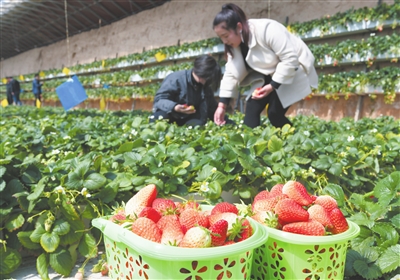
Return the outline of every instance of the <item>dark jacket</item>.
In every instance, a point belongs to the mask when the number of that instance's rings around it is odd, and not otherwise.
[[[20,85],[19,81],[18,81],[14,79],[13,79],[9,82],[10,86],[9,84],[11,92],[18,94],[20,93]]]
[[[36,94],[40,94],[42,93],[41,91],[42,83],[38,80],[34,78],[32,82],[32,90],[33,94],[38,95]]]
[[[165,78],[155,96],[153,107],[153,111],[161,110],[171,115],[175,118],[180,119],[188,118],[193,116],[181,113],[174,112],[174,107],[178,104],[182,104],[193,105],[196,110],[196,117],[204,121],[206,121],[209,114],[214,112],[217,106],[212,89],[208,86],[204,86],[194,81],[192,77],[192,70],[182,70],[170,74]]]

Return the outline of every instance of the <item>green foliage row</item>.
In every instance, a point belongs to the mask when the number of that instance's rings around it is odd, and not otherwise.
[[[100,232],[90,226],[91,219],[109,214],[146,184],[155,183],[162,196],[176,195],[185,196],[191,193],[199,193],[212,203],[219,201],[224,191],[231,191],[245,202],[250,202],[256,193],[291,179],[303,182],[310,192],[316,194],[328,193],[335,197],[348,215],[362,227],[362,236],[371,235],[370,239],[358,239],[353,243],[348,271],[348,275],[359,275],[366,279],[379,279],[370,275],[389,277],[399,270],[398,263],[392,261],[398,254],[397,240],[399,232],[399,178],[385,179],[388,175],[400,170],[400,121],[389,117],[358,120],[344,119],[339,122],[324,121],[314,117],[299,116],[292,119],[293,127],[273,128],[263,116],[262,126],[252,130],[242,125],[243,116],[239,113],[231,116],[237,125],[219,127],[210,122],[204,127],[178,127],[161,120],[149,124],[149,112],[101,112],[94,110],[76,110],[65,112],[60,108],[43,108],[8,106],[3,109],[0,130],[0,190],[1,240],[4,244],[0,275],[8,275],[22,263],[18,251],[23,249],[37,256],[37,269],[43,279],[48,279],[49,266],[62,275],[69,275],[79,255],[88,258],[96,257],[100,240]],[[390,180],[383,186],[376,183],[381,180]]]

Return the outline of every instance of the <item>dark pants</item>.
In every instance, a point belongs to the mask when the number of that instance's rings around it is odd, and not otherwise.
[[[15,92],[13,96],[13,100],[15,104],[16,105],[22,105],[22,102],[20,100],[20,94],[18,91],[16,94]]]
[[[282,104],[275,90],[265,98],[257,100],[250,98],[246,103],[246,107],[244,120],[244,124],[252,128],[254,128],[260,125],[261,114],[268,103],[268,109],[267,111],[268,117],[272,125],[276,127],[282,127],[286,124],[292,124],[289,120],[285,115],[289,107],[283,108]],[[265,76],[265,84],[263,85],[269,84],[271,80],[271,76]]]
[[[41,103],[41,94],[34,94],[35,97],[34,106],[37,106],[37,101],[39,100]]]

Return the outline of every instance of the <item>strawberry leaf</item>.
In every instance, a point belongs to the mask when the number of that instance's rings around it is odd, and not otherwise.
[[[379,267],[381,269],[382,273],[387,273],[393,271],[399,267],[400,251],[400,245],[398,244],[397,244],[390,247],[383,252],[381,256],[377,261],[376,263]]]

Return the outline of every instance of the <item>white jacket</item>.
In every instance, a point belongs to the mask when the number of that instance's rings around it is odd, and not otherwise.
[[[318,77],[314,67],[314,62],[315,58],[305,43],[299,38],[289,32],[283,25],[276,21],[268,19],[248,19],[250,31],[249,42],[249,49],[246,61],[251,69],[247,70],[244,61],[240,48],[233,48],[233,57],[228,54],[228,60],[225,66],[225,72],[221,83],[219,97],[238,98],[238,86],[252,85],[249,93],[253,92],[255,88],[261,87],[264,82],[261,74],[267,75],[271,75],[274,81],[281,84],[277,92],[282,104],[285,108],[307,96],[311,91],[311,87],[318,87]]]

